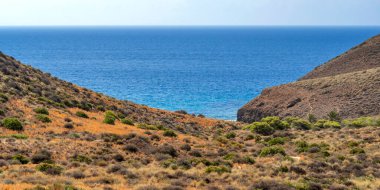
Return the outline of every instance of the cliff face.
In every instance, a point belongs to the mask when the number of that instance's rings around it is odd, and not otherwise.
[[[298,81],[291,83],[270,88],[263,90],[262,94],[242,107],[238,112],[238,121],[249,122],[257,121],[266,116],[277,115],[282,117],[293,116],[306,117],[309,113],[321,118],[325,116],[332,111],[337,111],[344,118],[372,115],[376,115],[380,114],[380,36],[376,36],[330,61],[316,68]]]

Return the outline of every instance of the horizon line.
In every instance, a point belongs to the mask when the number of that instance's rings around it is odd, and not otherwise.
[[[0,25],[0,28],[9,27],[380,27],[380,25]]]

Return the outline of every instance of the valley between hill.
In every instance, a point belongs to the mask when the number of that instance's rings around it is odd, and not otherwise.
[[[182,189],[287,189],[378,189],[380,185],[380,120],[377,116],[343,120],[339,112],[328,112],[325,119],[288,117],[266,117],[257,122],[249,123],[232,122],[206,118],[202,115],[194,116],[183,111],[170,112],[115,99],[58,79],[24,64],[9,56],[0,53],[0,117],[1,121],[0,134],[0,189],[10,190],[17,189],[44,190],[105,189],[173,190]],[[292,88],[312,88],[319,85],[325,85],[323,81],[298,81]],[[379,76],[379,68],[374,68],[366,71],[355,73],[359,78]],[[335,79],[339,85],[341,80],[350,81],[349,77],[342,75]],[[362,85],[361,80],[355,80],[358,86]]]

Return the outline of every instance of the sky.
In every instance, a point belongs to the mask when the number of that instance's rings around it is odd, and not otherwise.
[[[380,0],[0,0],[1,9],[0,14],[0,26],[51,25],[143,25],[255,25],[380,25]]]

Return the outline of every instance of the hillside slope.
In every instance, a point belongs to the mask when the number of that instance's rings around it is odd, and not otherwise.
[[[337,75],[352,72],[365,70],[378,67],[380,66],[380,35],[371,38],[359,45],[340,55],[328,62],[319,66],[310,72],[300,79],[301,80],[311,79]]]
[[[262,94],[245,105],[238,111],[238,121],[248,122],[257,121],[266,116],[277,115],[282,117],[291,116],[305,117],[309,114],[312,114],[319,118],[326,117],[329,112],[334,111],[338,112],[344,118],[352,118],[360,116],[371,116],[380,114],[380,36],[376,36],[332,60],[316,68],[298,81],[291,83],[270,88],[263,90]]]
[[[0,53],[0,93],[10,98],[9,101],[1,105],[0,109],[6,110],[4,115],[0,115],[0,119],[9,116],[16,116],[20,118],[27,118],[28,111],[24,110],[18,110],[12,109],[14,105],[11,103],[16,102],[22,106],[31,109],[43,106],[53,108],[58,111],[63,111],[70,115],[75,115],[72,110],[80,109],[86,112],[92,112],[103,115],[106,110],[112,111],[121,118],[126,118],[135,122],[156,125],[163,125],[171,129],[176,130],[180,129],[182,133],[200,134],[200,128],[206,128],[202,130],[203,135],[208,127],[218,125],[220,122],[229,123],[221,121],[172,112],[151,108],[133,103],[128,101],[123,101],[112,98],[75,85],[65,81],[58,79],[31,67],[23,64],[11,57]],[[69,113],[71,109],[72,113]]]
[[[184,189],[231,190],[250,189],[286,190],[355,189],[377,189],[380,185],[380,148],[380,118],[363,118],[339,123],[334,121],[324,121],[311,124],[300,119],[282,120],[277,117],[269,117],[265,121],[246,126],[241,123],[224,121],[155,109],[125,101],[116,100],[58,79],[31,67],[23,64],[8,56],[0,53],[0,190],[123,190],[127,189],[148,190],[180,190]],[[360,79],[369,76],[377,76],[379,69],[372,69],[365,75],[361,73],[354,74]],[[294,88],[310,88],[316,84],[305,81],[301,84],[296,84]],[[335,81],[347,80],[349,84],[351,79],[343,77]],[[357,80],[357,86],[362,85],[361,80]]]

